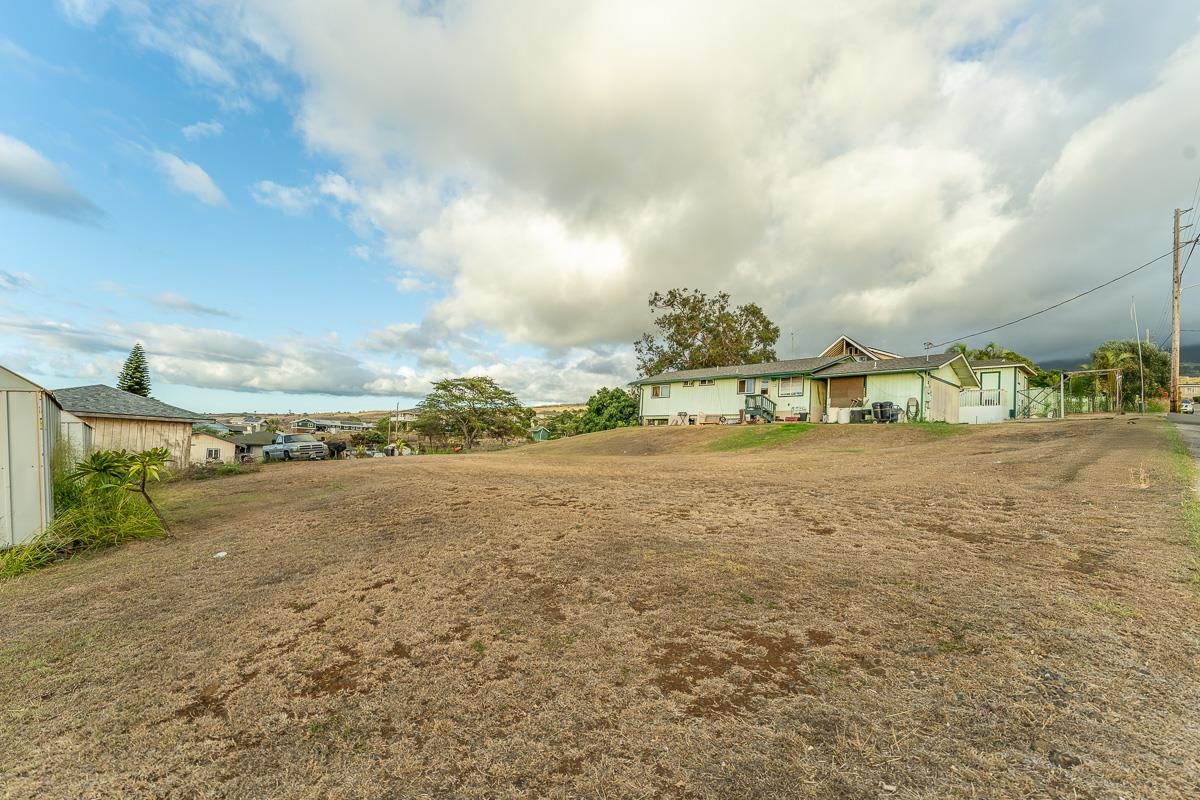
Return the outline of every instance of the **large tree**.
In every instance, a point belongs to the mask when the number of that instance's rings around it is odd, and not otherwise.
[[[587,408],[579,424],[583,432],[595,432],[636,425],[638,421],[638,403],[636,398],[631,392],[617,387],[600,389],[588,400]]]
[[[145,397],[149,397],[151,388],[150,373],[144,349],[140,343],[136,343],[128,356],[118,377],[117,385],[119,389]]]
[[[653,293],[648,301],[657,331],[645,333],[635,344],[639,375],[648,376],[668,371],[769,362],[777,359],[774,348],[781,329],[771,321],[757,304],[751,303],[730,309],[730,296],[722,291],[712,298],[699,291],[685,288]]]
[[[500,438],[525,436],[535,412],[521,404],[515,395],[499,386],[489,377],[461,377],[444,379],[433,383],[433,389],[417,407],[418,414],[417,427],[422,430],[461,437],[465,448],[470,450],[483,435]]]

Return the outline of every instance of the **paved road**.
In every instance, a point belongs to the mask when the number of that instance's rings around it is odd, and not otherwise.
[[[1200,415],[1194,414],[1166,413],[1166,416],[1169,421],[1179,424],[1190,425],[1200,425]]]

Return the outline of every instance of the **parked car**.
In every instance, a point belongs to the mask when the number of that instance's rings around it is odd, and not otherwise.
[[[310,434],[277,434],[273,443],[263,447],[263,461],[304,459],[311,460],[322,460],[328,457],[328,448],[324,443],[317,440]]]
[[[1194,404],[1192,400],[1188,399],[1181,400],[1180,411],[1185,414],[1194,414]]]

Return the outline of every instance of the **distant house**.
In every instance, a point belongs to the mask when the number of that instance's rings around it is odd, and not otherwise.
[[[549,439],[551,435],[551,431],[544,426],[540,426],[531,430],[530,435],[533,441],[538,442],[545,441]]]
[[[193,432],[190,449],[190,459],[192,464],[225,463],[234,463],[236,459],[236,444],[230,439],[201,432]]]
[[[302,418],[291,421],[290,425],[293,433],[338,433],[346,431],[354,432],[370,430],[374,427],[368,423],[340,420]]]
[[[231,428],[225,424],[215,420],[207,420],[193,425],[194,430],[200,432],[209,432],[217,434],[226,434],[231,432]]]
[[[263,447],[274,442],[276,434],[266,430],[248,434],[232,436],[229,440],[236,447],[236,455],[240,458],[244,456],[255,461],[261,461]]]
[[[37,536],[54,517],[52,462],[59,443],[61,406],[51,392],[0,366],[0,549],[25,543]]]
[[[409,425],[416,422],[419,417],[419,410],[415,408],[411,409],[407,409],[391,413],[389,417],[392,422],[404,425]]]
[[[63,408],[93,427],[92,444],[97,449],[122,449],[137,452],[156,447],[167,447],[174,467],[186,467],[190,462],[193,423],[210,421],[199,414],[149,398],[100,384],[54,390],[54,394]]]

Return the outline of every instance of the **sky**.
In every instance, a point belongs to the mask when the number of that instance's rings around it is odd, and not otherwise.
[[[622,385],[636,377],[632,342],[653,325],[646,300],[652,291],[687,287],[759,304],[780,326],[779,357],[814,355],[841,334],[906,355],[1014,319],[1103,282],[1171,250],[1172,211],[1192,206],[1200,175],[1200,11],[1194,3],[1062,2],[879,2],[833,3],[582,0],[571,2],[386,0],[63,0],[10,5],[0,17],[0,364],[48,387],[110,383],[135,341],[148,350],[155,397],[199,412],[357,410],[413,405],[439,377],[488,374],[528,403],[581,402],[600,386]],[[1033,321],[965,341],[976,347],[993,340],[1038,359],[1083,356],[1104,339],[1132,337],[1131,302],[1155,342],[1169,333],[1170,258]],[[1184,296],[1183,328],[1200,330],[1200,314]]]

